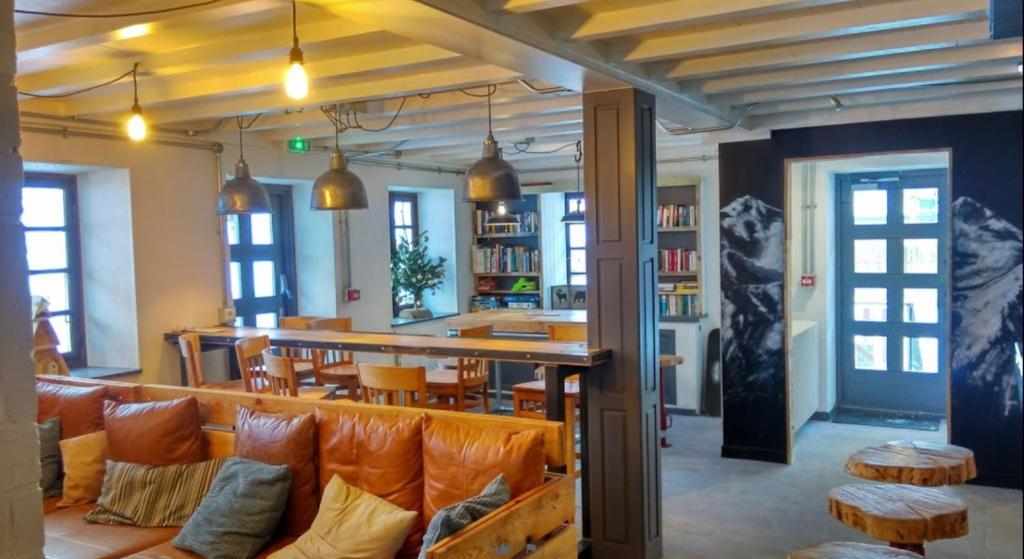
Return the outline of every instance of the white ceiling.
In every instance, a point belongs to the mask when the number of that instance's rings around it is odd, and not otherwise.
[[[58,94],[103,82],[140,63],[139,94],[148,121],[164,127],[204,130],[227,118],[221,130],[233,127],[232,116],[263,114],[253,130],[271,142],[299,135],[331,144],[334,128],[319,108],[339,104],[368,129],[383,127],[402,108],[392,127],[383,133],[351,129],[340,135],[346,149],[394,154],[406,159],[465,166],[478,156],[486,124],[486,101],[459,91],[483,94],[487,84],[498,84],[494,98],[494,130],[508,157],[522,167],[572,163],[572,148],[549,154],[513,154],[530,137],[530,151],[550,151],[575,142],[582,135],[580,92],[629,84],[657,95],[660,118],[667,129],[659,132],[659,156],[670,157],[692,153],[694,145],[762,134],[770,128],[1021,108],[1021,38],[990,41],[985,0],[300,0],[298,32],[312,82],[310,96],[298,105],[284,96],[281,82],[291,40],[291,4],[285,0],[223,0],[172,14],[109,19],[16,16],[20,91]],[[22,99],[22,112],[110,120],[125,119],[131,106],[131,81],[62,99]],[[137,10],[191,3],[196,0],[15,0],[16,8],[91,13]],[[685,128],[729,130],[685,135]],[[839,97],[845,109],[837,114],[829,98]]]

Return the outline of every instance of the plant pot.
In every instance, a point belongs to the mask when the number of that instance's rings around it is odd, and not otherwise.
[[[432,312],[424,308],[412,308],[400,310],[399,318],[418,319],[429,318],[433,316]]]

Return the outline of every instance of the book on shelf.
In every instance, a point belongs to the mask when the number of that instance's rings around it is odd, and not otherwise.
[[[696,227],[698,223],[698,216],[699,210],[696,205],[674,205],[659,205],[657,209],[657,215],[658,223],[660,228],[671,228]]]
[[[540,268],[539,250],[524,246],[509,246],[497,244],[491,246],[476,245],[473,250],[473,267],[474,273],[537,273]]]
[[[681,282],[667,283],[658,283],[658,290],[659,294],[676,294],[695,295],[699,293],[699,283],[696,281],[679,281]]]
[[[504,224],[492,226],[488,225],[491,218],[498,215],[498,211],[477,209],[474,218],[475,235],[480,236],[491,234],[536,233],[538,230],[539,221],[537,212],[524,212],[513,214],[519,216],[519,222],[511,224]]]
[[[699,317],[701,312],[698,294],[670,293],[659,293],[659,315],[669,317]]]
[[[664,273],[697,271],[699,263],[698,251],[687,249],[659,249],[659,271]]]

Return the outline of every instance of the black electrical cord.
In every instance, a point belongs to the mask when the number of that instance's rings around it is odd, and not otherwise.
[[[468,89],[460,88],[459,91],[464,94],[468,96],[481,98],[485,97],[489,98],[496,93],[497,89],[497,84],[491,84],[487,86],[487,93],[483,94],[478,94],[470,92]]]
[[[20,14],[53,17],[78,18],[117,18],[155,15],[179,11],[216,4],[222,0],[204,0],[206,1],[196,2],[189,4],[172,7],[133,12],[106,13],[100,14],[53,12],[37,10],[15,9],[14,12]]]
[[[20,91],[16,91],[20,95],[36,98],[64,98],[88,92],[107,86],[114,84],[130,76],[135,80],[139,64],[135,62],[132,69],[120,75],[105,82],[77,90],[64,93],[52,94],[42,94]],[[137,85],[136,87],[136,100],[137,98]]]
[[[511,155],[524,154],[550,154],[558,152],[573,146],[577,146],[578,156],[582,157],[579,147],[580,142],[579,141],[566,144],[550,150],[529,150],[530,142],[521,141],[512,143],[514,151],[510,151]]]
[[[248,124],[244,124],[244,117],[240,115],[235,117],[239,136],[239,150],[240,160],[244,158],[243,130],[251,128],[259,119],[264,113],[257,113]]]

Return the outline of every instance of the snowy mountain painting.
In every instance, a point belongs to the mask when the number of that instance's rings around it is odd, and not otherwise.
[[[1022,338],[1022,231],[969,197],[960,197],[953,205],[953,251],[952,308],[953,334],[952,376],[954,407],[957,399],[969,400],[977,412],[987,414],[991,419],[1004,421],[1021,413],[1021,376],[1019,354]]]
[[[721,210],[721,239],[722,339],[723,371],[729,371],[730,381],[724,385],[725,398],[732,400],[775,398],[784,403],[785,393],[779,388],[784,375],[784,346],[785,326],[783,305],[785,232],[782,211],[749,194],[738,198]]]

